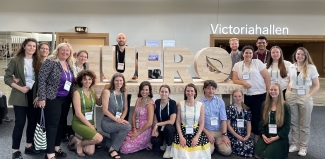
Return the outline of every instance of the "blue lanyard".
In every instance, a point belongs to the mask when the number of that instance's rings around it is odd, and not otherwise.
[[[208,105],[206,100],[205,103],[207,107],[207,110],[209,107],[209,111],[208,112],[210,117],[212,117],[210,104],[209,104]],[[217,114],[216,112],[217,116],[219,112],[218,109],[218,100],[216,97],[216,110]],[[211,101],[208,102],[211,103],[213,101],[213,97]]]
[[[68,64],[66,62],[67,66],[67,67],[69,78],[68,80],[67,74],[62,65],[60,61],[61,67],[65,75],[67,81],[72,81],[71,77],[72,79],[70,72],[70,68]]]
[[[246,62],[242,61],[243,62],[242,65],[242,72],[244,72],[244,63]],[[248,68],[248,72],[250,72],[250,68],[252,61],[251,59],[250,64]]]
[[[162,105],[161,107],[161,101],[160,103],[160,122],[162,122],[162,118],[161,114],[162,108],[161,110]],[[168,100],[167,106],[168,112],[168,117],[169,115],[169,102]]]
[[[85,99],[84,92],[82,89],[81,87],[81,89],[82,95],[83,105],[85,112],[87,112],[86,107]],[[91,90],[90,92],[89,90],[91,100],[92,102],[92,113],[94,109],[94,104],[95,106],[94,101],[92,94]]]
[[[270,77],[272,78],[273,67],[273,63],[271,66]],[[276,79],[278,79],[278,72],[279,68],[276,73]]]
[[[118,111],[119,109],[118,102],[117,101],[115,91],[112,92],[114,92],[114,96],[116,104],[116,112],[120,112]],[[122,106],[121,104],[121,110],[123,110],[123,96],[122,98],[123,94],[122,92],[120,93],[121,97],[121,102]]]
[[[238,113],[237,108],[234,104],[236,115],[236,119],[238,119],[238,114],[237,111]],[[244,114],[243,107],[241,111],[242,113],[242,119],[244,119]]]
[[[296,80],[296,85],[299,86],[298,81],[298,77],[301,73],[300,71],[299,75],[297,75]],[[305,79],[303,79],[303,84],[305,87]],[[296,69],[298,73],[298,65],[296,65]]]
[[[196,108],[196,104],[194,104],[194,120],[193,118],[194,122],[193,124],[195,124]],[[184,101],[184,107],[185,115],[184,113],[185,117],[185,122],[186,120],[186,101]],[[195,101],[194,103],[196,103]]]

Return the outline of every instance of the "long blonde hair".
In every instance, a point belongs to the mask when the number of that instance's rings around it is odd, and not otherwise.
[[[49,58],[55,61],[59,61],[58,53],[60,48],[64,46],[68,46],[70,51],[70,55],[67,60],[66,60],[72,70],[74,70],[74,66],[75,68],[74,63],[73,53],[72,46],[68,43],[60,43],[56,48],[52,54],[53,55],[49,56]]]
[[[299,50],[303,51],[305,55],[305,59],[302,66],[302,73],[301,71],[303,79],[305,80],[307,79],[308,71],[308,64],[310,64],[314,65],[313,61],[307,49],[303,47],[301,47],[297,48],[297,49],[293,55],[293,57],[292,57],[294,62],[297,63],[296,56],[297,51]]]
[[[276,118],[276,123],[277,127],[282,127],[284,123],[284,115],[285,111],[284,106],[284,102],[283,93],[281,87],[278,83],[274,83],[270,86],[275,85],[278,87],[279,93],[278,99],[276,105],[276,115],[275,120]],[[273,100],[268,90],[266,97],[265,104],[264,102],[264,107],[262,111],[262,120],[263,125],[267,125],[268,124],[268,120],[269,112],[271,111],[272,105],[272,100]]]
[[[244,104],[243,100],[241,103],[242,107],[245,111],[249,110],[249,107],[245,104]],[[232,94],[233,97],[234,93],[239,92],[240,92],[243,98],[244,98],[244,94],[243,94],[242,90],[238,89],[235,89]]]

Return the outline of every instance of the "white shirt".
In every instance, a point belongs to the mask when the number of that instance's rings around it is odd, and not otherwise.
[[[181,101],[180,103],[181,111],[181,118],[182,123],[186,124],[187,125],[193,125],[198,123],[200,116],[200,111],[202,104],[201,102],[197,101],[195,102],[195,106],[191,107],[186,105],[184,110],[184,105],[185,101]],[[195,122],[194,119],[194,107],[196,107],[195,114]],[[185,108],[186,110],[186,120],[185,117]]]
[[[297,83],[297,79],[298,77],[298,85],[301,86],[312,86],[312,79],[317,78],[319,75],[315,66],[316,65],[308,64],[307,76],[306,80],[303,80],[302,73],[301,71],[297,77],[297,66],[296,63],[290,65],[290,72],[289,79],[290,77],[290,82],[289,84],[290,88],[298,88]]]
[[[24,59],[24,71],[25,81],[30,80],[34,80],[34,76],[33,63],[33,59]]]
[[[276,83],[276,79],[278,84],[279,83],[281,87],[282,90],[286,89],[287,86],[289,81],[289,77],[290,67],[292,63],[288,61],[284,60],[284,64],[286,68],[287,73],[287,77],[283,78],[281,77],[279,68],[278,67],[278,63],[274,63],[269,67],[268,72],[270,76],[271,84]],[[272,70],[272,74],[271,72]]]
[[[243,63],[243,61],[237,62],[234,66],[232,70],[233,71],[237,72],[238,78],[239,79],[248,83],[252,86],[251,88],[247,89],[247,95],[256,95],[266,93],[266,85],[263,77],[260,72],[265,68],[266,68],[265,64],[263,63],[258,59],[252,59],[251,61],[250,68],[246,67]],[[250,77],[248,80],[243,80],[243,73],[245,73],[248,72]],[[243,68],[244,65],[244,70]]]

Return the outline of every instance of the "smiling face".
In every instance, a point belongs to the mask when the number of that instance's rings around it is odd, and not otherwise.
[[[32,41],[30,41],[24,46],[25,54],[26,55],[33,55],[36,51],[36,43]]]
[[[278,61],[279,60],[281,56],[281,52],[280,49],[276,48],[273,48],[271,51],[271,56],[273,60],[274,61]]]
[[[90,88],[90,86],[91,86],[93,81],[91,77],[86,75],[87,76],[84,76],[81,82],[83,86],[83,88]]]
[[[125,45],[127,41],[126,35],[122,33],[120,34],[119,34],[116,40],[119,46],[125,46]]]
[[[241,92],[237,91],[234,93],[233,92],[233,96],[235,104],[241,104],[243,101],[243,94]]]
[[[280,91],[279,87],[276,85],[272,84],[270,87],[269,93],[272,98],[278,98]]]
[[[195,97],[196,93],[194,88],[192,87],[188,87],[190,86],[186,87],[186,95],[187,99],[195,99]]]
[[[265,39],[258,39],[256,45],[258,48],[258,50],[266,50],[266,47],[268,44]]]
[[[204,89],[204,94],[207,98],[211,98],[215,95],[216,89],[216,88],[210,85],[211,86],[209,86],[205,88]]]
[[[150,92],[149,90],[149,86],[147,85],[145,85],[140,92],[141,96],[144,97],[148,97]]]
[[[78,63],[85,64],[83,63],[87,63],[86,62],[88,58],[88,57],[87,53],[83,52],[82,52],[78,55],[77,56]]]
[[[40,57],[48,57],[49,53],[49,46],[45,44],[42,44],[40,47],[39,53]]]
[[[305,61],[306,56],[303,50],[297,50],[296,55],[295,53],[295,57],[297,61],[297,62],[301,63]]]
[[[230,47],[232,51],[237,51],[239,46],[239,42],[236,40],[232,40],[230,43]]]
[[[122,87],[124,82],[122,77],[117,77],[114,79],[114,83],[115,89],[121,89]]]
[[[169,89],[165,87],[161,87],[160,91],[159,92],[161,100],[164,100],[169,98],[169,93],[170,95]]]
[[[253,55],[253,50],[249,49],[245,49],[243,55],[245,61],[250,61],[252,59]]]
[[[71,53],[71,52],[70,48],[66,45],[63,46],[58,49],[58,56],[60,60],[66,60],[70,57]]]

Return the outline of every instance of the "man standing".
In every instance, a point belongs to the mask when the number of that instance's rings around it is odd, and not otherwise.
[[[258,49],[258,50],[254,52],[253,59],[258,59],[262,61],[264,63],[266,63],[268,59],[270,56],[270,51],[266,49],[267,44],[268,46],[267,38],[264,36],[259,36],[257,39],[256,45]]]
[[[216,144],[218,152],[225,156],[229,156],[232,152],[231,148],[230,141],[227,135],[227,117],[225,108],[225,104],[223,100],[215,95],[216,90],[217,88],[217,84],[212,80],[206,80],[203,87],[204,95],[200,100],[204,105],[205,109],[205,120],[203,132],[205,133],[209,140],[211,144],[210,149],[211,147],[211,154],[212,154],[214,150]]]
[[[230,55],[232,62],[232,67],[228,78],[223,81],[225,82],[229,80],[232,79],[232,69],[234,66],[234,64],[242,60],[241,56],[242,52],[238,50],[239,44],[239,39],[235,38],[231,38],[229,41],[230,46],[231,50]]]

